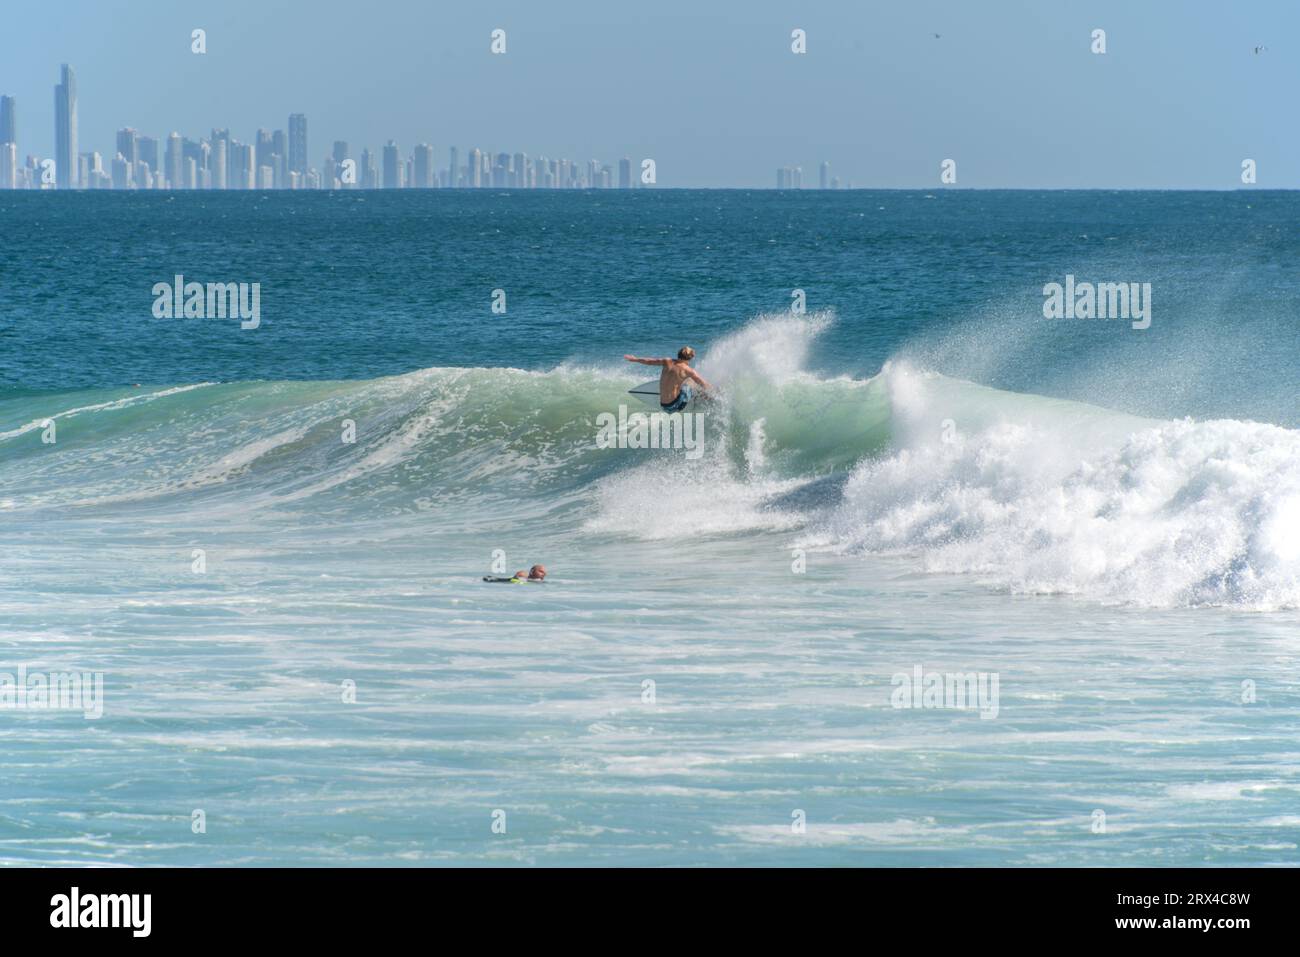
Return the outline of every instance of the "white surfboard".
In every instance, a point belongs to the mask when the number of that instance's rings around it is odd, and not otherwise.
[[[629,390],[629,394],[633,395],[646,404],[659,407],[660,403],[659,398],[660,393],[659,388],[659,381],[656,377],[656,379],[643,383]]]
[[[629,394],[635,396],[643,402],[656,408],[661,408],[659,397],[659,380],[655,379],[641,384],[629,390]],[[695,409],[703,402],[709,401],[711,394],[702,392],[696,384],[688,384],[692,394],[683,411]]]

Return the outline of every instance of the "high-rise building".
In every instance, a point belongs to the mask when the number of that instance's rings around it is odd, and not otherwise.
[[[254,188],[255,158],[255,151],[252,144],[244,144],[232,140],[230,147],[229,175],[228,188],[244,190]]]
[[[276,189],[288,186],[288,173],[291,168],[289,161],[289,139],[282,130],[277,130],[273,133],[271,147],[272,161],[268,163],[273,169]],[[305,159],[303,173],[305,171]]]
[[[517,188],[528,188],[529,184],[529,159],[526,153],[520,152],[516,152],[513,158],[513,165],[511,185]]]
[[[134,185],[134,174],[133,165],[119,152],[111,164],[111,176],[113,189],[131,189]]]
[[[458,166],[459,158],[458,148],[454,147],[449,147],[448,187],[455,188],[460,186],[460,175]]]
[[[208,183],[209,189],[218,190],[224,190],[229,179],[226,178],[230,171],[230,134],[226,133],[225,137],[212,137],[212,159],[208,162],[212,169],[212,177]]]
[[[382,160],[383,168],[383,188],[388,189],[400,188],[400,158],[399,149],[394,141],[390,140],[383,148]]]
[[[133,128],[125,128],[117,131],[116,142],[116,152],[123,157],[126,162],[134,164],[139,159],[137,152],[137,131]]]
[[[335,180],[339,187],[345,188],[354,187],[356,182],[344,182],[345,164],[349,160],[350,148],[347,141],[334,141],[331,153],[329,157],[322,178],[321,186],[326,189],[335,188]]]
[[[68,64],[62,64],[61,69],[61,81],[55,88],[55,140],[56,144],[55,167],[56,187],[60,189],[78,188],[77,101],[75,73]]]
[[[11,96],[0,96],[0,144],[9,143],[17,143],[16,130],[16,107],[15,98]]]
[[[618,183],[619,188],[624,189],[632,188],[631,160],[627,157],[623,157],[619,162]]]
[[[431,145],[421,143],[414,148],[411,186],[415,188],[431,188],[435,185],[434,180],[434,151]]]
[[[10,141],[0,143],[0,189],[12,190],[18,188],[18,164],[16,143]]]
[[[254,171],[260,170],[263,165],[269,165],[271,155],[274,151],[273,138],[272,132],[263,128],[258,128],[254,142]],[[256,187],[255,181],[251,189]]]
[[[305,175],[308,169],[307,119],[304,114],[297,113],[289,115],[289,124],[287,152],[281,150],[281,155],[287,157],[287,170]]]
[[[131,189],[135,187],[135,171],[132,163],[125,158],[122,154],[118,153],[111,165],[112,185],[114,189]]]
[[[477,148],[473,148],[467,154],[467,180],[466,185],[470,187],[475,188],[482,186],[483,182],[482,175],[482,152]]]
[[[359,188],[368,189],[378,188],[378,178],[374,163],[374,156],[368,148],[363,148],[360,159],[360,167],[358,173]]]
[[[201,187],[202,174],[207,170],[210,156],[210,147],[206,141],[197,141],[182,137],[182,171],[184,188],[191,189],[196,189]],[[190,175],[188,164],[191,160],[194,164],[193,176]]]
[[[139,162],[147,164],[150,171],[156,173],[161,170],[159,150],[159,141],[154,137],[140,136],[137,140],[137,158]]]
[[[101,154],[93,151],[88,153],[82,153],[79,157],[78,169],[79,181],[83,189],[94,189],[102,187],[101,179],[105,179]]]
[[[213,129],[211,135],[211,145],[212,149],[211,164],[212,169],[211,182],[211,189],[231,189],[230,172],[232,160],[230,146],[231,142],[228,129]]]
[[[830,181],[831,179],[829,162],[824,161],[820,164],[819,177],[819,188],[825,190],[831,187]]]
[[[167,188],[174,189],[180,189],[184,187],[183,178],[184,171],[183,164],[184,155],[181,136],[176,132],[172,132],[167,138],[165,157],[164,175],[166,179]]]

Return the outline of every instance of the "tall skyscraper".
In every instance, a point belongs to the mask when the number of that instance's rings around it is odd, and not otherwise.
[[[137,131],[133,128],[125,128],[117,132],[116,141],[116,152],[123,157],[126,162],[134,163],[138,160],[137,145]]]
[[[212,172],[210,184],[210,188],[223,190],[228,188],[229,141],[228,136],[224,138],[215,138],[212,142],[212,156],[211,160]]]
[[[819,181],[819,185],[820,189],[825,190],[831,187],[830,165],[828,161],[824,161],[820,164]]]
[[[11,96],[0,96],[0,144],[7,143],[17,143],[16,130],[16,111],[15,98]]]
[[[55,88],[55,138],[56,146],[55,165],[56,187],[60,189],[78,188],[77,97],[75,73],[67,63],[61,67],[61,81]]]
[[[346,172],[345,164],[349,157],[350,149],[349,144],[345,141],[334,141],[331,152],[324,161],[320,186],[326,189],[355,187],[355,182],[343,182]]]
[[[231,139],[228,129],[213,129],[211,133],[212,156],[211,161],[212,170],[211,189],[227,189],[232,188],[232,172],[233,156],[231,148]]]
[[[288,170],[294,172],[305,175],[308,169],[307,119],[304,114],[291,114],[289,117],[288,148],[287,154]]]
[[[254,189],[255,155],[254,147],[250,144],[243,144],[236,141],[231,141],[230,149],[229,174],[228,189]]]
[[[133,164],[129,161],[119,152],[116,156],[111,165],[112,189],[131,189],[134,184],[134,174]]]
[[[358,182],[361,189],[375,189],[379,187],[378,175],[374,163],[374,154],[367,148],[363,148],[360,159],[360,163],[358,171]]]
[[[259,170],[264,165],[269,165],[271,156],[274,151],[272,132],[263,128],[258,128],[254,144],[254,171]],[[256,183],[249,187],[256,188]]]
[[[192,189],[199,188],[201,173],[207,168],[208,158],[207,142],[192,140],[184,136],[181,141],[182,155],[182,173],[184,180],[183,184],[185,188]],[[191,178],[188,165],[191,160],[195,164],[193,177]]]
[[[17,188],[18,174],[17,144],[13,142],[2,142],[0,146],[0,189],[12,190]]]
[[[383,178],[383,188],[388,189],[400,188],[400,158],[398,146],[391,139],[383,148],[382,160]]]
[[[482,173],[482,165],[483,155],[478,148],[473,148],[467,154],[467,181],[464,185],[475,188],[479,187],[483,184]]]
[[[97,189],[106,185],[104,181],[108,179],[103,168],[102,157],[98,152],[92,152],[80,154],[78,166],[79,174],[79,181],[83,189]]]
[[[173,132],[167,138],[165,175],[168,187],[172,189],[180,189],[184,187],[184,169],[183,162],[184,156],[182,140],[178,132]]]
[[[137,158],[139,162],[146,164],[150,170],[157,174],[161,169],[159,150],[159,142],[155,137],[139,136],[137,140]]]
[[[430,188],[434,186],[434,152],[432,146],[423,143],[417,145],[414,150],[411,186],[415,188]]]
[[[448,186],[454,188],[460,186],[459,159],[458,148],[453,146],[449,148]]]
[[[289,139],[282,130],[277,130],[272,133],[270,158],[264,161],[273,168],[274,183],[276,188],[283,188],[288,185],[290,168],[289,159]]]

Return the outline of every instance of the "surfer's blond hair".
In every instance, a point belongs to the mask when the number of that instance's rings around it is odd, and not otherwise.
[[[689,346],[684,346],[677,352],[677,359],[684,361],[689,361],[695,357],[695,350]]]

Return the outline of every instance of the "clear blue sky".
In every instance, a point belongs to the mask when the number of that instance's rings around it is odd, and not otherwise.
[[[1300,88],[1300,3],[1288,0],[1243,3],[1164,0],[985,0],[798,0],[718,0],[451,2],[440,0],[61,0],[57,3],[6,2],[0,16],[0,92],[17,96],[20,155],[53,153],[53,90],[61,61],[75,66],[79,85],[80,149],[112,155],[115,129],[129,125],[160,139],[173,130],[196,139],[221,126],[248,143],[258,127],[285,128],[291,111],[308,115],[311,165],[317,166],[335,138],[376,149],[393,137],[406,153],[416,142],[431,142],[443,167],[449,145],[581,160],[654,157],[662,186],[772,186],[779,165],[801,165],[811,186],[821,159],[856,186],[933,187],[943,158],[957,160],[959,187],[1235,188],[1244,157],[1259,162],[1259,188],[1300,188],[1300,133],[1294,96]],[[790,31],[797,26],[808,33],[808,54],[790,53]],[[190,53],[190,31],[207,29],[208,54]],[[489,33],[506,29],[508,53],[489,53]],[[1107,30],[1107,54],[1089,53],[1092,29]]]

